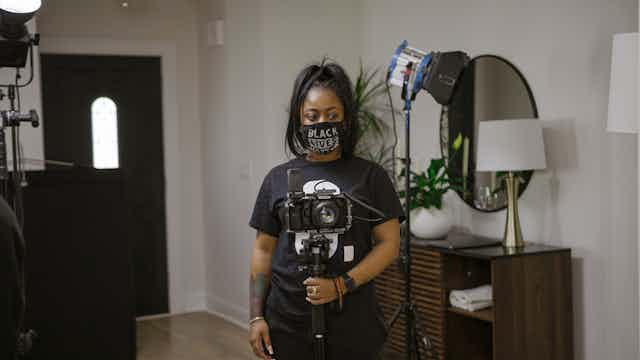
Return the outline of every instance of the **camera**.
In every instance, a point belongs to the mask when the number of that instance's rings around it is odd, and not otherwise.
[[[306,193],[303,189],[303,179],[300,169],[294,168],[287,171],[288,181],[287,199],[284,208],[284,222],[290,240],[298,251],[300,263],[298,267],[300,271],[309,271],[316,276],[323,276],[326,269],[326,264],[332,252],[336,251],[338,234],[343,234],[350,229],[352,222],[352,216],[351,212],[352,204],[347,194],[337,193],[337,189],[318,189],[322,183],[329,181],[319,180],[311,183],[313,187],[311,192],[308,187]]]
[[[290,233],[299,233],[320,234],[335,233],[342,234],[349,230],[352,223],[351,202],[344,194],[336,194],[336,190],[330,189],[319,189],[310,194],[306,193],[302,190],[301,177],[299,169],[289,169],[287,173],[289,189],[287,196],[285,219],[287,231]],[[322,183],[318,182],[315,187]]]
[[[334,194],[336,190],[319,190],[312,194],[306,194],[299,197],[291,197],[288,205],[286,217],[289,231],[294,232],[340,233],[347,231],[351,224],[351,205],[348,199],[344,195]]]

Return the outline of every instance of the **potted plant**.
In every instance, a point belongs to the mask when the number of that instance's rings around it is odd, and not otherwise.
[[[428,168],[424,171],[417,173],[409,170],[411,201],[409,205],[411,220],[411,232],[415,237],[430,239],[437,239],[445,237],[453,226],[453,215],[451,207],[444,199],[445,194],[450,190],[463,191],[462,180],[454,177],[449,173],[446,158],[435,158],[430,160]],[[462,136],[458,135],[452,147],[453,151],[452,157],[457,155],[462,142]],[[398,195],[405,200],[406,207],[405,191],[401,190]],[[399,177],[404,179],[406,167]]]
[[[356,115],[358,119],[358,127],[355,134],[357,145],[354,153],[363,158],[370,160],[379,164],[392,175],[393,164],[393,145],[387,145],[387,137],[391,128],[385,119],[388,114],[392,116],[400,112],[392,107],[391,101],[387,97],[387,86],[384,78],[380,76],[380,69],[365,69],[361,61],[358,74],[353,85],[356,110]]]

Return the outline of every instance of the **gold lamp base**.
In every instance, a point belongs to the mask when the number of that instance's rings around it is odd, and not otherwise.
[[[507,200],[508,204],[507,213],[507,217],[503,241],[503,247],[512,249],[517,248],[522,248],[525,246],[522,235],[518,212],[519,179],[515,177],[513,173],[509,171],[507,178],[505,179],[507,187]]]

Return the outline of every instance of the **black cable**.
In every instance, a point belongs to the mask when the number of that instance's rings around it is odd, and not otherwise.
[[[12,86],[16,86],[18,88],[23,88],[29,85],[33,82],[34,78],[34,54],[33,56],[34,49],[33,44],[30,44],[29,50],[30,58],[30,68],[31,68],[29,81],[27,83],[23,84],[16,84],[6,85],[4,84],[0,85],[0,88],[7,88],[7,89]]]
[[[363,218],[356,216],[351,216],[355,219],[368,222],[376,222],[381,221],[384,219],[382,218],[371,219],[367,218]]]
[[[379,210],[371,206],[356,198],[352,195],[346,192],[343,192],[344,195],[351,200],[356,203],[364,207],[378,215],[382,217],[382,218],[386,218],[385,214]]]
[[[16,138],[13,150],[17,152],[17,157],[16,155],[17,162],[14,166],[14,171],[16,171],[15,177],[16,197],[16,209],[20,222],[21,229],[24,229],[24,201],[22,189],[22,182],[25,178],[25,174],[22,166],[23,160],[22,146],[20,140],[20,123],[17,123],[15,127],[15,134]],[[16,87],[15,94],[16,92],[17,107],[14,111],[21,112],[21,103],[20,88],[18,85],[21,78],[20,69],[16,69],[16,74],[15,81]],[[34,51],[32,47],[30,51]]]
[[[17,106],[16,111],[19,112],[21,111],[21,101],[19,89],[19,80],[22,78],[20,74],[20,69],[18,68],[17,67],[16,72],[15,84],[16,88]]]
[[[20,140],[20,129],[19,125],[17,129],[18,143],[18,156],[19,164],[18,162],[21,187],[26,181],[26,173],[24,170],[24,153],[22,144]],[[21,112],[21,98],[19,88],[16,89],[17,105],[17,112]],[[21,78],[20,69],[16,69],[16,86]]]
[[[343,191],[344,196],[356,203],[372,211],[382,218],[376,218],[372,219],[368,218],[363,218],[356,216],[352,215],[353,218],[358,220],[370,222],[375,222],[383,220],[385,217],[384,213],[368,205],[362,201],[356,198],[352,195]],[[323,183],[329,183],[329,180],[321,180],[314,185],[314,192],[317,192],[317,186]]]
[[[354,202],[379,215],[382,218],[370,219],[362,218],[355,216],[352,217],[364,221],[369,221],[373,222],[382,220],[385,218],[385,214],[379,210],[373,207],[358,199],[352,195],[346,192],[342,192],[343,195]],[[314,185],[314,192],[317,192],[317,186],[323,183],[329,183],[329,180],[321,180]]]
[[[16,169],[18,177],[22,178],[22,155],[20,139],[20,123],[18,123],[16,127],[16,131],[17,143],[18,148],[13,150],[17,151],[18,158],[18,163],[13,168]],[[15,110],[19,114],[21,110],[21,99],[18,84],[21,77],[20,73],[20,69],[16,69],[16,74],[15,81],[16,89],[15,93],[16,93],[17,106]]]

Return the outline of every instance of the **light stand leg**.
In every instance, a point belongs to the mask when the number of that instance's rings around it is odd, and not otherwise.
[[[0,129],[0,195],[10,204],[8,189],[9,177],[9,172],[7,166],[7,148],[4,125]],[[4,121],[2,118],[0,121]]]
[[[405,221],[406,223],[404,245],[405,252],[403,258],[403,263],[405,279],[405,304],[404,308],[405,312],[406,352],[406,359],[411,360],[414,352],[419,355],[415,347],[415,326],[413,313],[412,311],[413,307],[411,295],[411,276],[410,272],[411,267],[410,244],[410,214],[411,204],[410,181],[411,158],[410,155],[410,117],[411,103],[407,96],[405,100],[404,112],[405,116],[405,197],[406,201],[405,206]]]
[[[411,101],[408,92],[408,81],[410,77],[410,71],[405,74],[402,96],[405,103],[404,107],[405,123],[405,171],[404,175],[405,179],[405,222],[406,224],[401,249],[401,268],[404,274],[405,284],[405,297],[404,302],[400,304],[389,322],[388,331],[390,331],[401,313],[405,313],[405,328],[406,360],[413,360],[415,355],[415,359],[421,360],[419,343],[423,343],[427,351],[427,356],[431,356],[431,343],[428,337],[424,331],[419,332],[417,327],[420,320],[418,313],[417,307],[413,301],[411,290],[411,277],[410,222],[411,197],[410,188],[410,171],[411,167],[410,148],[410,121]],[[410,65],[407,69],[411,69]]]

